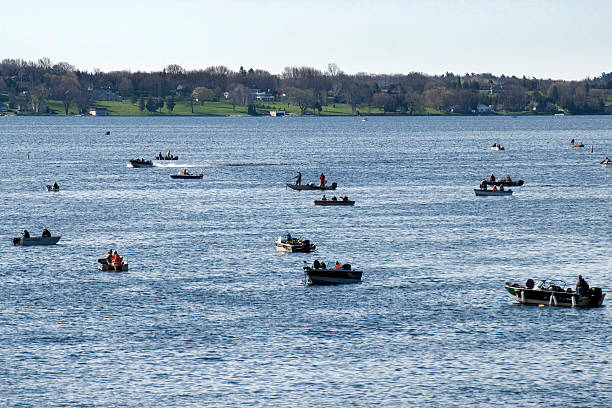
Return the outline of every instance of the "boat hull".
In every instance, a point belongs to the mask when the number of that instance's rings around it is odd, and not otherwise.
[[[105,263],[99,263],[97,268],[101,271],[112,271],[117,272],[124,271],[128,271],[129,267],[129,266],[128,262],[123,262],[121,266],[121,267],[118,268],[113,265],[109,265]]]
[[[323,206],[350,206],[354,205],[355,201],[349,200],[314,200],[314,204],[316,205]]]
[[[600,163],[602,167],[612,167],[612,161],[608,162],[604,162],[606,161]]]
[[[130,165],[135,168],[153,167],[153,162],[148,160],[143,161],[139,160],[130,160]]]
[[[302,191],[303,190],[335,190],[337,187],[337,183],[332,183],[331,185],[327,186],[323,186],[311,184],[298,185],[294,184],[287,183],[286,186],[294,190]]]
[[[512,195],[512,190],[490,190],[474,189],[474,192],[476,196],[508,196]]]
[[[501,151],[506,150],[502,147],[491,147],[491,150],[496,151]]]
[[[201,179],[203,178],[203,174],[195,175],[183,175],[173,174],[169,176],[173,179]]]
[[[28,238],[18,237],[12,239],[13,245],[30,246],[53,245],[56,245],[62,236],[53,236],[51,237],[32,237]]]
[[[582,296],[575,292],[545,290],[539,289],[529,289],[522,286],[505,284],[505,287],[511,297],[519,303],[527,305],[545,305],[561,307],[581,307],[585,308],[598,307],[602,305],[605,295],[599,291],[599,295]]]
[[[309,267],[304,267],[305,278],[307,285],[325,285],[348,284],[361,282],[362,272],[354,270],[340,270],[316,269]]]

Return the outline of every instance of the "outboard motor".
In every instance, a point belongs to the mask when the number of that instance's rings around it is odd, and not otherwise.
[[[17,238],[13,238],[12,241],[14,245],[18,245],[20,243],[21,239],[20,237],[15,237]]]
[[[302,242],[302,246],[303,246],[308,249],[309,247],[310,249],[310,241],[308,240],[303,240]]]
[[[347,263],[348,264],[344,264],[342,267],[342,270],[351,270],[351,265]]]

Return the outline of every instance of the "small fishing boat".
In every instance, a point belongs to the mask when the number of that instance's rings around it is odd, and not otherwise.
[[[131,159],[130,162],[131,167],[138,168],[149,167],[153,167],[153,163],[151,160],[139,159]]]
[[[46,185],[45,187],[46,191],[56,191],[56,192],[60,190],[60,189],[59,185],[55,184],[53,185]]]
[[[300,191],[303,190],[334,190],[337,188],[337,184],[338,183],[334,182],[330,185],[325,185],[323,186],[317,185],[313,183],[309,183],[302,185],[303,184],[298,185],[289,183],[286,184],[289,188]]]
[[[156,156],[154,156],[155,161],[156,160],[178,160],[179,157],[177,156],[171,155],[163,156],[160,154]]]
[[[187,174],[172,174],[169,176],[173,179],[202,179],[203,177],[203,173],[201,173],[197,175]]]
[[[127,261],[122,258],[124,257],[120,258],[122,259],[121,265],[116,265],[113,263],[109,265],[106,261],[105,259],[99,259],[98,262],[98,269],[101,271],[113,271],[115,272],[126,271],[129,269],[129,265]]]
[[[478,196],[508,196],[512,195],[512,190],[498,190],[478,189],[474,189],[474,193]]]
[[[612,160],[611,160],[606,157],[600,164],[603,167],[612,167]]]
[[[277,251],[281,252],[294,253],[292,252],[307,253],[312,252],[316,250],[316,245],[308,240],[304,240],[297,238],[292,238],[288,240],[282,237],[278,237],[274,242]]]
[[[304,271],[306,283],[308,285],[325,285],[344,284],[357,283],[361,282],[362,276],[362,271],[353,270],[350,264],[345,264],[339,269],[315,268],[314,266],[319,262],[317,261],[311,266],[304,260]]]
[[[337,200],[331,199],[314,200],[314,205],[327,206],[341,206],[345,205],[351,206],[355,204],[355,201],[346,199]]]
[[[61,236],[52,236],[48,237],[28,237],[30,238],[18,237],[12,238],[13,245],[30,246],[51,245],[55,245],[60,240]]]
[[[494,181],[486,180],[486,184],[489,185],[502,186],[521,186],[525,183],[524,182],[523,180],[519,180],[515,181],[511,180],[509,180],[503,179]]]
[[[522,304],[531,305],[543,305],[567,307],[598,307],[602,305],[605,295],[600,288],[590,288],[586,294],[580,294],[570,288],[566,288],[566,282],[559,280],[541,280],[534,284],[533,279],[528,279],[525,285],[505,283],[505,288],[513,299]]]
[[[496,151],[501,151],[505,150],[504,147],[498,144],[493,144],[495,145],[491,146],[491,150]]]

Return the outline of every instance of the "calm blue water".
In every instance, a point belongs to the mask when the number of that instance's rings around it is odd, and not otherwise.
[[[606,155],[612,157],[612,117],[372,118],[364,124],[357,118],[1,118],[0,122],[1,160],[0,231],[0,406],[156,406],[173,407],[196,406],[610,406],[612,402],[611,307],[588,310],[515,306],[503,288],[504,281],[523,282],[528,278],[559,278],[573,285],[579,273],[612,296],[612,170],[597,165]],[[301,262],[317,259],[346,262],[365,272],[362,284],[331,287],[304,287]],[[320,193],[288,191],[284,185],[300,170],[305,181],[316,181],[321,171],[357,204],[352,208],[315,207],[312,202]],[[170,151],[194,172],[204,169],[203,181],[176,181],[167,177],[179,167],[127,168],[128,159]],[[476,198],[472,189],[489,174],[526,180],[511,198]],[[277,254],[271,241],[288,231],[319,244],[315,254]],[[25,228],[38,235],[44,226],[63,237],[56,247],[14,247],[9,240]],[[112,247],[131,262],[129,273],[98,272],[95,260]],[[569,149],[572,137],[595,149]],[[55,180],[63,187],[57,194],[43,190]],[[506,147],[505,153],[488,150],[495,141]]]

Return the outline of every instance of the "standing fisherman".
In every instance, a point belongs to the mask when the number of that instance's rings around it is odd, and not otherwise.
[[[302,177],[301,172],[298,171],[298,172],[295,178],[296,178],[296,185],[301,185],[301,179]]]
[[[323,187],[324,187],[326,182],[325,177],[323,173],[321,173],[320,178],[320,186]]]

